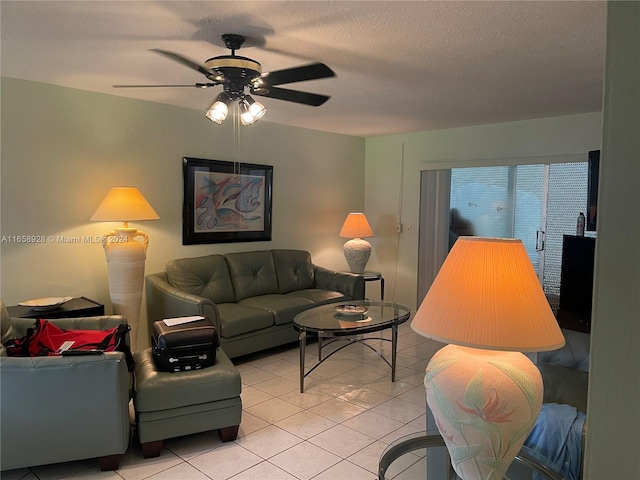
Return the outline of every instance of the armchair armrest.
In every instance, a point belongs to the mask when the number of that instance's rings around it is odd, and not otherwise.
[[[150,333],[154,322],[169,317],[176,317],[198,315],[207,316],[216,326],[219,333],[221,330],[219,323],[219,316],[216,304],[209,299],[177,289],[167,282],[166,277],[166,273],[150,274],[145,278],[146,288],[147,316]]]
[[[345,272],[338,272],[322,267],[314,265],[314,272],[316,287],[320,289],[338,291],[351,297],[355,300],[359,300],[364,299],[365,289],[364,276]]]

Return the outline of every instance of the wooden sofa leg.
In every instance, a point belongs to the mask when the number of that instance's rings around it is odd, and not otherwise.
[[[156,440],[158,441],[147,442],[141,444],[144,458],[152,458],[160,456],[162,450],[163,444],[163,440]]]
[[[239,424],[235,426],[225,427],[217,430],[219,437],[222,442],[227,442],[235,440],[237,436],[239,428]]]
[[[122,458],[123,454],[113,454],[115,455],[110,455],[99,457],[99,464],[101,471],[105,471],[118,470],[119,466],[120,459]]]

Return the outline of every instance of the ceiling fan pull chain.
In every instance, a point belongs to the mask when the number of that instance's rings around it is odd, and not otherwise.
[[[240,112],[239,103],[236,102],[234,105],[234,117],[233,121],[234,129],[234,155],[235,159],[234,166],[234,177],[238,176],[240,168],[239,167],[239,159],[240,125]]]

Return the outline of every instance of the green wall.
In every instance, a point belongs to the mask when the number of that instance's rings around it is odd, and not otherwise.
[[[592,113],[418,133],[370,138],[366,140],[365,197],[365,211],[376,236],[369,240],[372,245],[372,256],[367,267],[385,272],[388,288],[388,297],[411,306],[414,311],[417,301],[418,235],[420,219],[420,171],[428,169],[475,165],[493,165],[527,163],[538,163],[542,161],[586,161],[588,150],[600,149],[601,129],[601,113]],[[397,234],[396,223],[403,223],[403,233]]]
[[[595,273],[589,385],[587,442],[585,466],[585,480],[613,479],[618,480],[635,480],[640,478],[640,366],[640,250],[639,246],[640,225],[640,2],[609,2],[607,13],[607,42],[603,115],[602,158],[600,174]]]
[[[164,270],[166,262],[175,258],[227,252],[274,248],[296,248],[309,250],[317,264],[337,269],[347,269],[338,233],[348,212],[362,210],[364,195],[364,139],[273,124],[264,119],[252,126],[239,128],[239,143],[234,142],[233,121],[217,126],[205,118],[203,112],[114,96],[6,78],[2,78],[1,211],[1,257],[0,294],[7,305],[28,299],[49,296],[83,295],[105,303],[110,310],[105,258],[100,243],[62,243],[57,237],[101,236],[119,224],[88,221],[112,185],[136,185],[158,213],[161,220],[130,224],[148,233],[150,239],[146,267],[147,273]],[[182,156],[273,165],[273,233],[271,242],[238,243],[182,246]],[[41,236],[45,243],[12,243],[6,240],[19,235]],[[146,333],[141,330],[139,338],[147,339]]]

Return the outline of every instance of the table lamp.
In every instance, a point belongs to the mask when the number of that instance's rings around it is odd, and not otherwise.
[[[362,274],[371,253],[371,244],[362,238],[367,237],[372,237],[373,233],[364,213],[349,213],[338,236],[345,238],[352,238],[345,243],[343,248],[345,257],[352,273]]]
[[[412,321],[413,330],[426,337],[448,344],[433,356],[427,367],[425,379],[427,401],[449,452],[453,468],[464,480],[501,479],[536,422],[543,401],[543,383],[538,369],[523,353],[558,349],[566,342],[551,310],[522,242],[517,239],[459,237],[455,243]]]
[[[101,241],[108,265],[108,276],[110,297],[114,314],[125,315],[131,328],[130,337],[131,349],[135,351],[137,346],[137,335],[143,288],[146,254],[149,240],[147,235],[143,232],[128,226],[128,221],[152,220],[160,219],[158,215],[136,187],[113,187],[109,192],[91,218],[91,221],[124,221],[123,227],[117,228],[101,237]],[[142,237],[142,242],[136,241],[135,237]]]

